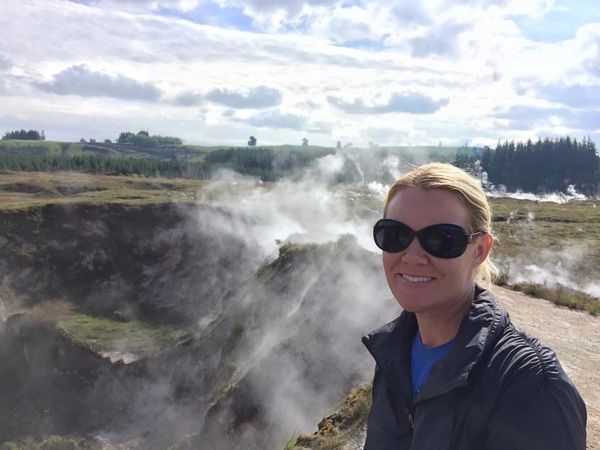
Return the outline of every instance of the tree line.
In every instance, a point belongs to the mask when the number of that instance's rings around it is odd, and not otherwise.
[[[335,153],[334,149],[326,149],[322,148],[297,150],[287,149],[256,148],[251,150],[244,148],[225,148],[208,153],[205,157],[205,162],[215,168],[229,168],[237,172],[247,175],[257,177],[264,181],[275,181],[291,174],[296,170],[307,167],[311,161],[329,154]]]
[[[206,154],[203,160],[197,161],[177,158],[117,157],[106,154],[66,154],[58,155],[25,151],[20,146],[12,150],[0,152],[0,171],[77,171],[118,175],[136,174],[150,176],[209,178],[218,168],[227,168],[243,174],[259,178],[264,181],[276,181],[308,166],[316,159],[335,152],[335,149],[305,147],[301,149],[271,148],[223,148]],[[503,185],[510,191],[519,190],[539,193],[543,192],[566,191],[569,185],[574,185],[577,190],[587,195],[597,195],[600,191],[600,160],[594,142],[588,138],[581,140],[562,137],[561,138],[522,142],[499,142],[496,148],[471,149],[467,148],[457,154],[453,164],[458,166],[486,172],[488,182],[496,186]],[[350,182],[356,178],[360,180],[361,176],[352,177],[352,167],[348,168],[346,164],[337,178],[339,182]],[[384,159],[381,155],[371,153],[369,158]],[[139,133],[135,136],[151,137]],[[122,139],[132,138],[131,133]],[[410,157],[402,154],[401,159]]]
[[[142,148],[153,148],[165,145],[182,145],[182,140],[178,137],[154,135],[151,136],[148,131],[141,130],[137,133],[129,132],[130,131],[121,132],[117,140],[118,144],[127,144]]]
[[[115,175],[126,175],[137,174],[152,177],[156,176],[207,179],[218,169],[227,168],[242,174],[259,178],[264,181],[276,181],[286,176],[293,174],[295,170],[306,167],[315,159],[334,152],[333,149],[318,149],[304,150],[259,148],[255,149],[233,148],[223,148],[207,154],[203,161],[189,161],[181,159],[167,159],[136,157],[116,157],[103,154],[78,154],[74,155],[42,154],[15,151],[0,153],[0,172],[21,171],[74,171]]]
[[[485,148],[477,154],[463,152],[457,155],[455,166],[472,168],[478,163],[481,169],[486,172],[488,181],[496,186],[503,185],[510,191],[520,190],[539,193],[560,191],[565,192],[569,185],[574,185],[577,190],[587,195],[596,195],[600,190],[600,159],[593,141],[587,137],[579,141],[568,137],[522,142],[507,141],[498,143],[495,149]]]
[[[18,130],[6,132],[2,138],[2,140],[45,140],[44,130],[39,131],[37,130],[26,130],[22,129]]]
[[[188,162],[176,160],[163,160],[151,158],[113,157],[101,155],[56,155],[48,154],[42,155],[22,153],[0,153],[0,172],[23,171],[73,171],[89,173],[113,175],[141,175],[151,177],[204,178],[210,177],[210,168],[203,162]]]

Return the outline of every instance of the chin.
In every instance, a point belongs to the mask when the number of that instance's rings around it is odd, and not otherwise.
[[[427,308],[429,302],[425,301],[421,298],[414,297],[408,298],[404,295],[401,296],[395,295],[394,296],[397,302],[402,309],[408,312],[414,313],[418,313]]]

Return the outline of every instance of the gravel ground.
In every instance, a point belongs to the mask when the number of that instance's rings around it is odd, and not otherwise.
[[[498,287],[494,287],[494,291],[508,310],[514,324],[526,332],[536,337],[543,343],[555,351],[564,369],[577,387],[587,406],[588,415],[587,438],[587,449],[600,450],[600,318],[592,316],[585,312],[573,311],[563,307],[559,307],[547,301],[529,297],[521,293]]]

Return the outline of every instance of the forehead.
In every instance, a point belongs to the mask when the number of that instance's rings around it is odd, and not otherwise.
[[[386,217],[403,222],[413,229],[418,230],[430,225],[441,223],[449,223],[456,224],[468,229],[469,215],[467,207],[458,195],[447,190],[439,189],[427,189],[417,186],[413,186],[402,189],[395,194],[389,202]]]

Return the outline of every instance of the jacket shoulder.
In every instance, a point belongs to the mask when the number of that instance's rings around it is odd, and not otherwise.
[[[553,450],[574,449],[581,450],[585,449],[585,441],[587,414],[585,405],[577,390],[563,369],[554,351],[540,343],[538,339],[531,337],[509,323],[494,346],[483,370],[483,380],[480,387],[485,393],[486,401],[490,405],[488,429],[489,433],[486,448],[492,450],[509,448],[514,449],[536,449]]]
[[[548,347],[541,344],[539,340],[516,328],[513,324],[509,323],[505,328],[493,347],[487,360],[486,373],[491,376],[495,376],[497,382],[503,384],[511,381],[514,377],[518,377],[521,382],[528,382],[536,384],[545,384],[564,379],[568,379],[554,351]]]

